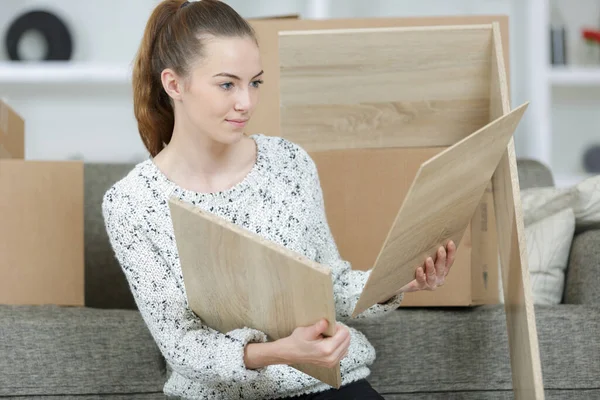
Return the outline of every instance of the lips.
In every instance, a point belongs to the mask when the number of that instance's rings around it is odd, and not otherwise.
[[[249,119],[227,119],[226,121],[233,125],[235,127],[236,127],[240,128],[245,126],[248,120]]]

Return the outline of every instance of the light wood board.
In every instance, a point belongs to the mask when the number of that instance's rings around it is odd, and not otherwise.
[[[506,148],[528,105],[527,103],[504,115],[446,149],[422,164],[402,204],[373,268],[353,313],[356,316],[374,304],[387,300],[395,294],[400,288],[414,279],[416,268],[422,264],[429,255],[435,259],[435,253],[439,246],[444,245],[451,239],[458,245]]]
[[[259,46],[264,72],[264,83],[261,87],[261,95],[260,100],[247,127],[247,133],[262,133],[273,136],[281,136],[280,91],[280,77],[279,38],[278,33],[284,31],[336,29],[394,27],[435,26],[492,24],[495,20],[499,23],[503,38],[509,38],[509,21],[507,15],[458,15],[456,16],[394,17],[321,19],[275,20],[251,21],[259,42]],[[504,50],[505,64],[508,69],[510,64],[508,42],[506,40]],[[487,104],[474,111],[481,114],[487,110]],[[466,128],[464,132],[471,132],[484,125],[471,129]],[[418,98],[414,100],[428,100],[422,98]],[[462,123],[470,123],[468,119]]]
[[[215,215],[176,199],[171,199],[169,205],[188,299],[191,309],[209,326],[223,333],[239,328],[250,327],[265,332],[270,340],[276,340],[290,335],[296,327],[312,325],[324,317],[329,323],[325,336],[333,336],[336,328],[336,318],[330,270],[313,261]],[[336,388],[341,385],[340,367],[327,368],[306,364],[293,367]]]
[[[473,25],[465,26],[371,28],[280,32],[279,45],[280,56],[281,124],[281,135],[300,145],[309,151],[356,148],[449,146],[464,138],[466,132],[473,132],[488,123],[489,100],[491,25]]]
[[[493,176],[494,199],[504,295],[514,393],[516,399],[533,399],[540,400],[544,398],[544,392],[534,307],[529,274],[524,224],[523,223],[516,158],[513,139],[511,139]],[[507,82],[502,54],[501,36],[498,25],[493,26],[494,39],[491,88],[490,93],[490,118],[497,118],[509,113],[510,107]]]

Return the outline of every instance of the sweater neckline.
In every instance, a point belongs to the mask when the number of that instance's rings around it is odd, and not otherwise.
[[[253,134],[248,137],[255,141],[256,147],[256,159],[253,166],[243,179],[229,188],[221,191],[213,192],[200,192],[184,188],[180,186],[171,180],[160,170],[151,157],[147,160],[144,167],[152,178],[160,185],[168,197],[176,197],[181,200],[190,202],[194,204],[209,202],[232,202],[238,200],[251,191],[250,189],[257,187],[261,180],[261,172],[264,168],[266,157],[263,140],[264,134]]]

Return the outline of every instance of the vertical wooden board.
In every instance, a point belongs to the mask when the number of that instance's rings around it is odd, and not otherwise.
[[[296,327],[312,325],[324,317],[330,323],[325,335],[332,337],[335,333],[336,318],[330,270],[302,256],[199,208],[173,198],[169,202],[175,235],[188,299],[191,309],[209,326],[223,333],[247,326],[264,332],[271,341],[290,335]],[[326,368],[308,364],[292,366],[334,387],[341,386],[340,367]]]
[[[247,133],[262,133],[273,136],[281,136],[280,103],[279,39],[277,34],[281,31],[295,30],[350,29],[362,28],[428,26],[466,25],[490,24],[496,21],[500,24],[503,37],[508,37],[509,31],[509,24],[508,17],[504,15],[469,15],[464,16],[409,17],[330,19],[314,20],[276,20],[250,21],[258,38],[263,67],[265,82],[261,89],[260,101],[247,128]],[[508,43],[505,41],[505,65],[509,65],[508,54]]]
[[[281,108],[281,135],[311,151],[352,148],[449,146],[488,123],[489,80],[491,49],[491,24],[454,27],[413,27],[281,32],[279,41]]]
[[[0,161],[0,304],[84,306],[84,244],[83,163],[74,161],[30,161],[10,159]]]
[[[497,232],[501,265],[513,383],[515,399],[544,399],[544,393],[534,308],[528,269],[527,254],[521,205],[514,141],[511,140],[492,179],[494,190],[494,205],[496,214]],[[494,24],[494,53],[493,53],[490,107],[491,118],[496,118],[510,112],[510,106],[507,81],[502,54],[501,37],[499,27]]]
[[[439,246],[447,244],[448,240],[452,240],[459,246],[463,235],[508,143],[528,105],[524,104],[511,112],[494,121],[423,163],[416,176],[381,250],[353,313],[354,317],[374,304],[389,299],[402,287],[413,280],[416,268],[422,264],[428,256],[435,257],[435,253]]]

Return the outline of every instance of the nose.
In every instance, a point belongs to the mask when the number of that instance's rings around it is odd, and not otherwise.
[[[252,104],[252,100],[251,95],[248,89],[238,91],[236,98],[236,101],[234,107],[236,111],[242,112],[246,112],[250,110]]]

